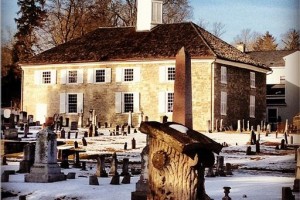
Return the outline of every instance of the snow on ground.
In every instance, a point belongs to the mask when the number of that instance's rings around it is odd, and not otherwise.
[[[265,145],[261,145],[261,154],[246,156],[247,143],[251,135],[244,133],[203,133],[207,136],[220,143],[226,142],[229,146],[223,148],[220,155],[224,156],[224,162],[233,164],[237,168],[233,170],[233,176],[206,178],[205,181],[206,192],[213,200],[221,199],[224,195],[223,187],[228,186],[232,188],[229,195],[234,200],[244,199],[253,200],[270,200],[281,199],[282,187],[293,187],[294,177],[294,171],[296,164],[295,159],[294,150],[275,150],[275,146]],[[95,161],[88,160],[87,167],[89,171],[82,171],[76,168],[62,169],[62,173],[76,172],[76,179],[69,179],[65,181],[52,183],[24,183],[24,174],[10,175],[10,181],[7,183],[2,183],[1,188],[10,191],[19,195],[27,195],[27,200],[37,200],[41,199],[46,200],[60,199],[89,200],[131,200],[131,192],[135,191],[135,184],[139,178],[138,174],[133,176],[130,184],[109,185],[111,178],[98,178],[100,185],[96,186],[89,185],[89,175],[95,174]],[[140,153],[146,143],[146,135],[141,133],[132,133],[126,136],[110,136],[108,130],[103,129],[99,131],[105,135],[96,137],[86,138],[88,146],[83,148],[81,140],[83,133],[80,133],[78,139],[75,139],[73,134],[70,139],[60,139],[72,147],[74,140],[78,141],[80,148],[87,150],[84,154],[89,155],[103,153],[111,153],[116,150],[119,161],[125,157],[129,157],[131,161],[140,161]],[[271,142],[278,145],[284,136],[280,133],[277,139],[273,133],[268,136],[261,134],[260,138],[262,143]],[[19,162],[9,162],[8,165],[0,167],[2,172],[8,169],[19,170]],[[131,142],[133,138],[136,140],[136,149],[131,149]],[[18,196],[7,198],[7,200],[20,198]],[[126,141],[128,150],[124,150],[124,145]],[[294,193],[296,197],[300,199],[300,194]],[[255,145],[252,145],[252,151],[255,152]],[[280,171],[286,171],[289,173],[283,173]]]

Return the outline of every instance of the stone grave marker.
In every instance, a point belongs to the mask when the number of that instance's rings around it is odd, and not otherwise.
[[[115,185],[119,185],[120,183],[120,176],[118,172],[117,171],[118,162],[116,152],[114,152],[114,154],[112,156],[111,169],[109,174],[113,176],[112,177],[110,184]]]
[[[35,160],[33,165],[30,170],[30,173],[25,175],[25,182],[53,182],[65,180],[65,175],[61,172],[61,168],[57,165],[57,146],[56,135],[50,128],[53,124],[53,119],[48,118],[45,123],[45,128],[37,133],[37,139],[35,149]]]
[[[224,171],[224,156],[217,156],[216,172],[216,175],[221,176],[226,176],[225,172]]]
[[[108,177],[108,175],[105,169],[105,155],[99,155],[97,158],[97,163],[96,176],[99,177]]]
[[[131,200],[147,200],[147,194],[149,191],[149,181],[148,183],[149,176],[148,171],[149,153],[149,147],[147,144],[143,149],[141,153],[141,173],[140,178],[136,184],[136,191],[132,192],[131,195]]]
[[[82,139],[83,146],[87,146],[87,142],[84,136]]]
[[[294,183],[293,187],[293,191],[298,192],[300,192],[300,146],[297,150],[297,154],[296,152],[297,156],[296,171]]]
[[[184,47],[182,47],[176,55],[176,67],[175,74],[174,91],[173,114],[173,122],[176,122],[182,124],[187,127],[192,129],[193,127],[192,112],[192,94],[191,71],[191,60],[190,56],[188,52],[186,52]]]
[[[131,142],[132,142],[132,149],[135,149],[136,147],[136,140],[133,138]]]
[[[213,172],[213,167],[209,167],[207,173],[206,172],[206,177],[215,177],[214,170]]]
[[[22,173],[29,173],[30,171],[31,166],[34,164],[35,152],[35,144],[33,143],[29,143],[25,145],[24,144],[23,151],[23,160],[20,162],[19,171],[17,172]]]
[[[90,175],[89,178],[89,185],[99,185],[99,183],[98,179],[96,175]]]
[[[226,163],[225,167],[226,175],[233,175],[232,170],[232,165],[230,163]]]
[[[128,169],[129,167],[129,160],[128,158],[124,158],[123,160],[123,164],[122,169],[121,176],[124,176],[121,183],[125,184],[129,184],[130,182],[131,175],[130,174]]]
[[[63,127],[60,133],[60,138],[65,139],[65,131]]]

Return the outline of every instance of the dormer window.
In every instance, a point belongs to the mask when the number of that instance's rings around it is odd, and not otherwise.
[[[161,24],[162,22],[162,1],[152,1],[152,13],[151,22],[154,24]]]

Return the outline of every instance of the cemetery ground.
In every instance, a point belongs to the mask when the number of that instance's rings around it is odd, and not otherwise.
[[[48,200],[72,199],[75,200],[131,200],[131,192],[135,191],[135,184],[139,179],[139,174],[132,175],[130,184],[110,185],[111,177],[98,177],[99,185],[89,185],[89,176],[96,174],[96,167],[97,163],[93,156],[100,154],[111,154],[116,151],[119,163],[117,171],[122,172],[122,164],[123,158],[129,158],[130,163],[129,168],[131,172],[140,170],[140,154],[146,143],[146,135],[139,132],[135,133],[132,132],[126,136],[110,136],[109,129],[99,129],[100,136],[94,137],[86,137],[87,146],[83,146],[82,140],[84,129],[79,129],[79,133],[76,140],[75,133],[71,133],[70,139],[60,139],[58,132],[58,141],[62,141],[66,144],[57,148],[59,149],[74,146],[74,141],[78,141],[79,149],[85,150],[80,155],[80,161],[86,161],[86,171],[79,168],[73,168],[73,157],[69,156],[70,167],[66,169],[61,168],[63,173],[76,172],[75,179],[68,179],[64,181],[49,183],[32,183],[24,182],[24,173],[17,173],[9,176],[9,182],[1,182],[2,198],[8,199],[18,199],[22,195],[26,195],[27,200],[39,199]],[[219,132],[217,133],[204,133],[205,135],[222,144],[226,145],[219,154],[224,157],[224,163],[231,163],[233,175],[210,177],[205,177],[205,186],[207,194],[213,199],[222,199],[224,196],[224,186],[231,187],[229,196],[233,199],[268,200],[281,199],[282,191],[282,187],[293,187],[295,176],[295,169],[296,165],[295,156],[295,149],[291,146],[280,150],[280,144],[285,135],[279,133],[276,139],[276,133],[268,134],[260,133],[260,153],[255,153],[256,149],[256,145],[249,145],[250,136],[249,132],[238,133],[236,132]],[[8,170],[18,170],[20,161],[22,160],[23,153],[6,155],[8,165],[1,165],[1,171]],[[26,140],[34,140],[37,130],[32,132]],[[294,143],[300,143],[299,134],[294,136]],[[106,171],[109,172],[110,162],[107,156]],[[247,146],[251,146],[251,155],[246,155]],[[134,137],[136,144],[136,148],[132,150],[132,141]],[[300,198],[299,193],[294,193],[296,200]],[[4,198],[8,192],[14,196]],[[125,141],[127,144],[127,150],[124,150]],[[18,137],[23,138],[22,133]],[[277,145],[279,149],[275,149]]]

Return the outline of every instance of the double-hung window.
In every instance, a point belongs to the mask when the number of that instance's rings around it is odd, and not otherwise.
[[[162,22],[162,1],[152,1],[152,23],[157,24],[161,24]]]
[[[255,88],[255,72],[250,72],[250,86],[251,88]]]
[[[45,85],[56,84],[56,70],[37,70],[36,72],[35,70],[34,77],[34,81],[36,85]]]
[[[140,111],[139,99],[140,97],[138,96],[140,96],[138,92],[116,92],[115,95],[115,109],[116,113],[126,113],[131,112],[136,113]]]
[[[249,108],[250,112],[250,117],[254,118],[255,116],[255,96],[251,95],[250,96],[250,104]]]
[[[226,84],[227,84],[227,68],[225,66],[221,66],[221,83]]]
[[[124,83],[139,82],[140,80],[140,75],[141,77],[140,71],[140,67],[118,67],[120,68],[116,68],[116,82],[126,82]]]
[[[227,92],[223,92],[222,90],[221,95],[221,106],[220,111],[221,115],[227,115]]]
[[[170,91],[161,91],[163,92],[159,92],[159,113],[169,113],[173,112],[174,98],[174,92]]]
[[[160,66],[159,71],[159,76],[160,82],[164,82],[173,81],[175,80],[175,66]]]
[[[83,83],[83,69],[70,69],[66,70],[61,70],[61,84],[76,84]]]
[[[75,114],[84,112],[83,111],[83,93],[60,93],[60,113]]]
[[[88,69],[88,78],[87,76],[88,83],[107,83],[111,82],[111,68],[98,68],[94,69]]]

